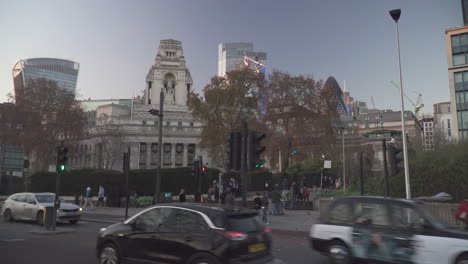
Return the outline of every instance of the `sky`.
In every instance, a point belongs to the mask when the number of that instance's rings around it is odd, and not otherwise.
[[[36,57],[52,57],[72,60],[80,63],[77,89],[78,99],[131,98],[132,94],[139,95],[145,86],[145,78],[155,58],[160,40],[173,39],[182,41],[186,62],[193,78],[195,91],[200,92],[217,72],[217,53],[219,43],[244,41],[253,42],[256,50],[268,53],[267,71],[280,70],[295,75],[304,74],[325,80],[331,75],[343,86],[346,81],[346,89],[356,99],[367,102],[371,108],[371,96],[377,108],[400,110],[399,92],[389,81],[398,81],[398,70],[395,23],[388,14],[389,10],[400,8],[402,13],[399,21],[403,86],[407,95],[415,101],[420,92],[425,106],[421,112],[432,113],[433,103],[450,101],[445,40],[445,29],[463,26],[460,0],[289,0],[184,0],[86,0],[74,1],[68,0],[14,1],[0,0],[0,102],[7,100],[6,93],[13,93],[13,83],[11,70],[17,60]],[[413,107],[406,101],[406,109]]]

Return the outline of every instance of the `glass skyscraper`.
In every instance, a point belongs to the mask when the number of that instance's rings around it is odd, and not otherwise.
[[[19,60],[14,66],[12,72],[13,76],[16,102],[20,104],[23,102],[25,93],[27,93],[29,80],[44,78],[50,80],[56,81],[59,87],[75,94],[79,67],[79,63],[63,59],[49,58],[29,58],[31,59]]]
[[[253,43],[249,42],[232,42],[228,43],[223,43],[219,44],[218,53],[218,76],[224,76],[228,72],[234,70],[239,70],[245,67],[244,60],[244,55],[253,58],[257,57],[259,62],[265,65],[267,60],[267,54],[264,52],[255,52]]]

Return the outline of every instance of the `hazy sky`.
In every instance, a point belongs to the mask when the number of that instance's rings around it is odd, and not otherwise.
[[[387,11],[401,7],[400,32],[403,78],[403,84],[407,95],[415,99],[418,93],[423,93],[424,112],[433,112],[432,104],[449,100],[448,74],[445,41],[445,29],[462,26],[461,0],[288,0],[187,0],[145,1],[139,0],[47,1],[14,1],[0,0],[0,102],[6,100],[6,94],[13,91],[11,70],[16,60],[34,57],[54,57],[74,60],[80,63],[77,89],[80,98],[102,99],[107,98],[130,98],[133,91],[137,94],[144,89],[146,76],[154,60],[161,39],[174,39],[182,41],[187,64],[192,74],[195,89],[200,92],[217,72],[217,48],[219,43],[237,41],[253,41],[256,50],[268,53],[267,70],[277,69],[294,74],[311,74],[319,79],[325,79],[332,74],[341,85],[346,79],[346,88],[354,97],[367,102],[371,106],[371,95],[378,108],[390,108],[396,110],[400,108],[398,90],[390,84],[391,79],[398,82],[395,25]]]

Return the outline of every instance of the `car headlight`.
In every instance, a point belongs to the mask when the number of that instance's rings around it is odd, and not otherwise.
[[[83,208],[79,208],[79,211],[83,211]]]
[[[99,233],[102,233],[106,231],[108,229],[106,228],[100,228]]]

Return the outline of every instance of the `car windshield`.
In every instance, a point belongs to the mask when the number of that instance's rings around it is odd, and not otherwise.
[[[232,216],[228,217],[227,221],[228,229],[231,231],[233,231],[245,233],[250,233],[257,232],[262,229],[260,224],[254,216],[248,215],[250,216]]]
[[[39,203],[53,203],[55,198],[55,195],[51,194],[39,194],[35,195],[36,198]]]
[[[423,207],[421,207],[422,212],[426,219],[428,219],[431,223],[434,226],[438,229],[444,229],[447,227],[443,224],[426,209]]]

